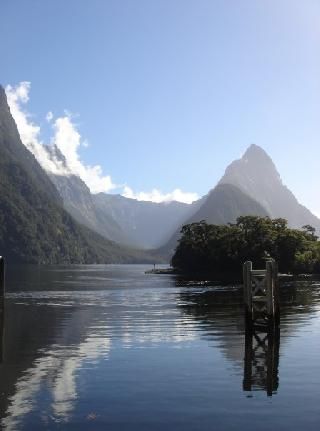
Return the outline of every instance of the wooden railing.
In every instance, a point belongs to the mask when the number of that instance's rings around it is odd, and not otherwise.
[[[278,369],[279,359],[280,329],[279,325],[280,317],[278,285],[278,270],[276,262],[273,260],[266,261],[266,268],[262,270],[254,270],[250,261],[246,262],[243,267],[244,304],[245,310],[246,327],[244,369],[243,390],[248,391],[256,389],[265,389],[269,397],[276,392],[278,385]]]
[[[244,264],[243,269],[244,302],[245,307],[246,319],[255,323],[265,323],[271,319],[278,319],[280,311],[279,308],[278,280],[278,271],[276,262],[273,260],[266,261],[266,269],[262,270],[254,270],[252,267],[252,262],[248,261]]]

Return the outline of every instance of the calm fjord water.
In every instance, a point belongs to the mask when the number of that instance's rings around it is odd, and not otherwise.
[[[0,377],[0,401],[1,425],[4,430],[153,430],[302,430],[318,430],[320,425],[320,282],[303,282],[281,286],[282,306],[280,348],[278,341],[268,350],[261,334],[249,340],[254,348],[245,354],[245,330],[243,321],[241,289],[237,286],[205,286],[200,283],[191,285],[170,275],[145,275],[144,271],[150,267],[139,265],[99,265],[95,266],[19,267],[8,269]],[[272,396],[267,396],[267,388],[272,384]]]

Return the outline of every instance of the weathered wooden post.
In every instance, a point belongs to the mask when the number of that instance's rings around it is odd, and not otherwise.
[[[274,260],[270,260],[266,262],[266,284],[267,306],[267,317],[273,319],[279,319],[279,306],[278,283],[278,270],[276,262]]]
[[[268,260],[266,263],[266,270],[256,270],[252,269],[252,262],[249,261],[244,263],[243,270],[244,302],[246,321],[250,321],[257,324],[259,319],[259,324],[264,323],[269,319],[279,319],[279,306],[278,283],[278,272],[277,265],[274,260]]]
[[[253,313],[252,306],[252,262],[248,261],[244,263],[243,268],[243,279],[244,293],[244,297],[245,315],[246,323],[248,323],[252,321],[252,311]]]
[[[244,305],[245,309],[246,330],[245,337],[245,348],[244,369],[243,390],[247,391],[251,391],[252,387],[263,389],[267,391],[268,396],[272,396],[273,392],[277,389],[278,383],[279,341],[280,343],[279,320],[280,315],[279,304],[278,281],[278,270],[277,265],[274,260],[267,260],[265,270],[257,270],[252,268],[252,262],[248,261],[243,266]]]
[[[0,305],[2,309],[4,302],[5,284],[5,266],[4,259],[1,255],[0,258]]]

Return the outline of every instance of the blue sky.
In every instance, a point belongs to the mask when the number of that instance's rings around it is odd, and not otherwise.
[[[320,0],[84,0],[1,0],[0,7],[1,72],[0,83],[15,86],[22,81],[30,82],[29,100],[22,108],[32,114],[29,120],[41,127],[40,136],[42,141],[49,142],[52,131],[45,117],[50,110],[56,119],[65,116],[65,109],[72,113],[72,121],[81,136],[81,142],[87,142],[89,146],[80,145],[77,149],[82,163],[92,166],[99,164],[104,175],[111,177],[112,183],[121,186],[117,191],[125,184],[135,193],[148,192],[155,188],[165,194],[177,188],[202,195],[215,185],[229,162],[239,157],[251,143],[259,144],[270,154],[280,171],[284,181],[304,204],[320,215],[320,171],[318,167],[320,158],[320,54]]]

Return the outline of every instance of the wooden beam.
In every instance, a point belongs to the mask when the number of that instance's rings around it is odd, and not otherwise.
[[[246,261],[243,267],[243,275],[244,297],[244,301],[246,318],[248,319],[252,319],[252,262],[250,261]]]
[[[0,258],[0,301],[3,306],[5,287],[5,264],[4,259],[1,255]]]

